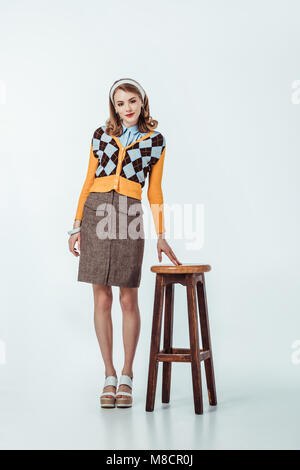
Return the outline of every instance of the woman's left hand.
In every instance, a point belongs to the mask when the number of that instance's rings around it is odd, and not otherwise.
[[[175,265],[181,265],[182,263],[178,260],[173,251],[165,239],[161,238],[159,238],[157,242],[157,247],[159,262],[163,261],[162,260],[162,252],[164,252]]]

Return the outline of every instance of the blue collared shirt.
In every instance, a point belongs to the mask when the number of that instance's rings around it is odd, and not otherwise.
[[[127,127],[122,123],[123,130],[123,134],[120,136],[118,138],[123,146],[126,147],[138,140],[147,134],[149,132],[143,133],[142,133],[138,130],[138,126],[137,124],[133,126],[129,127]]]

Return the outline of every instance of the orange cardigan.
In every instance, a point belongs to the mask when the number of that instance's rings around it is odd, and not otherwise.
[[[146,176],[149,172],[149,181],[147,194],[154,222],[155,228],[157,234],[165,232],[164,211],[164,203],[161,185],[166,148],[165,139],[159,132],[151,131],[141,138],[131,144],[127,147],[124,147],[116,136],[110,136],[105,133],[105,126],[102,126],[94,132],[90,150],[89,162],[86,177],[80,194],[75,217],[76,220],[82,220],[84,205],[87,198],[90,192],[107,192],[113,189],[120,194],[142,200],[142,189],[145,183]]]

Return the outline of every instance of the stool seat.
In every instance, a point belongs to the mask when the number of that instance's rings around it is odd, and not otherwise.
[[[151,266],[151,271],[155,273],[164,274],[194,274],[200,273],[207,272],[211,270],[211,265],[201,264],[188,263],[184,263],[182,264],[177,266],[173,264],[165,264],[155,265]]]

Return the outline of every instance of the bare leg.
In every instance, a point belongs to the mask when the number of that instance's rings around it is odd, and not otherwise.
[[[105,367],[105,376],[113,375],[116,376],[116,371],[113,364],[113,328],[111,314],[112,300],[113,302],[112,290],[110,286],[108,286],[97,284],[93,284],[94,302],[94,319],[95,329],[101,352]],[[103,392],[111,391],[115,393],[116,389],[112,386],[103,387]]]
[[[138,303],[138,288],[126,288],[120,287],[120,303],[123,314],[123,321],[122,326],[124,350],[124,365],[122,371],[122,375],[128,375],[133,379],[133,362],[140,332],[140,315]],[[124,391],[131,392],[131,388],[126,385],[119,385],[118,392]],[[118,398],[121,395],[117,395]]]

